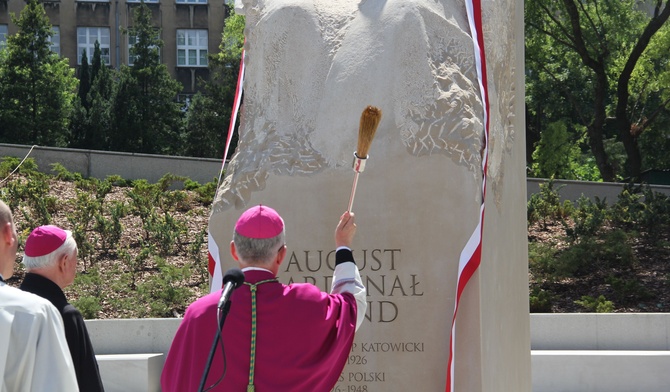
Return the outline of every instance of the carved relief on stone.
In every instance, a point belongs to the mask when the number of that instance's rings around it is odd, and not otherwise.
[[[324,169],[351,165],[351,141],[356,139],[358,115],[368,103],[380,107],[384,113],[379,132],[385,134],[384,148],[419,158],[429,155],[443,155],[472,173],[473,181],[481,178],[483,132],[482,105],[474,60],[474,51],[463,1],[429,0],[374,0],[352,1],[312,0],[244,0],[247,74],[239,144],[215,203],[215,209],[244,206],[253,191],[262,190],[269,175],[313,175]],[[512,126],[514,69],[513,26],[505,24],[516,6],[509,0],[503,4],[485,5],[486,32],[491,110],[489,150],[490,174],[495,193],[503,177],[502,164],[504,156],[510,152],[514,130]]]

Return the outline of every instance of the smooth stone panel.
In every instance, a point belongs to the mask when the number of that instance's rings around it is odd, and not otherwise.
[[[153,353],[151,354],[118,354],[96,355],[104,388],[106,392],[160,392],[160,377],[166,356],[160,353]]]
[[[670,350],[670,314],[665,313],[591,314],[578,313],[580,314],[535,314],[531,316],[531,349],[536,350]]]
[[[176,318],[162,319],[152,318],[144,319],[114,319],[86,320],[87,329],[96,354],[124,354],[147,353],[162,353],[167,355],[174,336],[181,320]]]
[[[532,392],[564,392],[568,391],[591,392],[667,392],[670,388],[670,352],[666,351],[570,350],[534,350],[531,355],[532,361]]]

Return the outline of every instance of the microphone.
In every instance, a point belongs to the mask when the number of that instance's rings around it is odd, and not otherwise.
[[[222,310],[224,306],[233,290],[242,285],[245,279],[242,271],[238,268],[232,268],[225,272],[223,277],[223,281],[224,287],[223,287],[220,299],[218,303],[218,308]]]

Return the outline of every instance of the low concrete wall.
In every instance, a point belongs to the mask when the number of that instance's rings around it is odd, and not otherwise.
[[[614,313],[608,314],[577,313],[573,314],[530,314],[530,341],[531,350],[670,350],[670,313]],[[181,320],[177,318],[165,318],[163,319],[129,319],[85,320],[96,354],[167,353],[172,340]]]
[[[575,314],[531,314],[531,350],[663,350],[670,351],[670,313],[577,313]]]
[[[80,173],[82,176],[103,179],[111,175],[119,175],[125,179],[144,179],[153,183],[157,181],[167,173],[187,177],[202,184],[212,181],[216,181],[222,168],[222,160],[202,158],[182,157],[133,153],[114,152],[46,147],[5,144],[0,144],[0,157],[15,157],[22,159],[27,156],[34,159],[41,171],[51,172],[51,164],[59,163],[71,172]]]
[[[558,350],[548,351],[540,350],[531,352],[532,380],[532,392],[564,392],[568,391],[591,392],[667,392],[670,388],[670,351],[641,351],[577,350]]]
[[[218,159],[199,158],[88,150],[5,144],[0,144],[0,157],[10,156],[22,159],[27,155],[35,160],[41,171],[50,172],[52,163],[59,163],[72,172],[80,173],[84,176],[103,179],[110,175],[119,175],[125,179],[145,179],[150,182],[155,182],[168,173],[187,177],[202,184],[218,179],[219,172],[222,168],[222,161]],[[583,195],[593,200],[595,196],[606,199],[610,205],[614,203],[625,184],[562,180],[555,180],[554,184],[562,199],[575,201]],[[547,182],[547,179],[527,178],[527,198],[540,191],[540,184]],[[653,190],[670,196],[670,186],[652,185]]]
[[[569,391],[592,392],[664,392],[670,389],[670,313],[636,313],[633,314],[531,314],[531,350],[532,384],[534,392],[560,392]]]
[[[554,188],[559,194],[561,200],[577,201],[582,195],[594,201],[596,196],[602,200],[606,199],[608,205],[612,205],[618,200],[618,196],[621,192],[626,184],[624,183],[615,183],[595,182],[564,180],[554,180]],[[540,192],[540,184],[546,183],[547,179],[527,178],[527,197],[529,200],[531,195]],[[670,186],[662,185],[650,185],[651,190],[670,196]]]
[[[651,392],[667,391],[670,384],[670,372],[666,371],[670,365],[670,313],[641,313],[591,314],[582,313],[578,314],[530,314],[530,328],[533,392],[577,391],[584,392],[644,391]],[[166,356],[181,319],[137,319],[87,320],[86,324],[96,353],[106,360],[114,358],[109,354],[162,354]],[[152,371],[150,377],[154,386],[159,376],[159,372]],[[203,353],[207,353],[210,348],[204,348]],[[124,369],[116,363],[116,369]]]
[[[145,319],[130,319],[86,320],[86,325],[96,354],[126,354],[149,353],[160,353],[167,354],[175,333],[181,321],[177,318],[149,318]]]

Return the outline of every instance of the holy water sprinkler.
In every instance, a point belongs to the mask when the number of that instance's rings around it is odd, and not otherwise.
[[[359,174],[364,171],[366,160],[369,158],[368,153],[371,143],[381,119],[382,112],[379,108],[372,106],[367,106],[363,111],[361,115],[360,122],[357,148],[354,153],[353,168],[355,174],[347,211],[351,213],[356,190]]]

